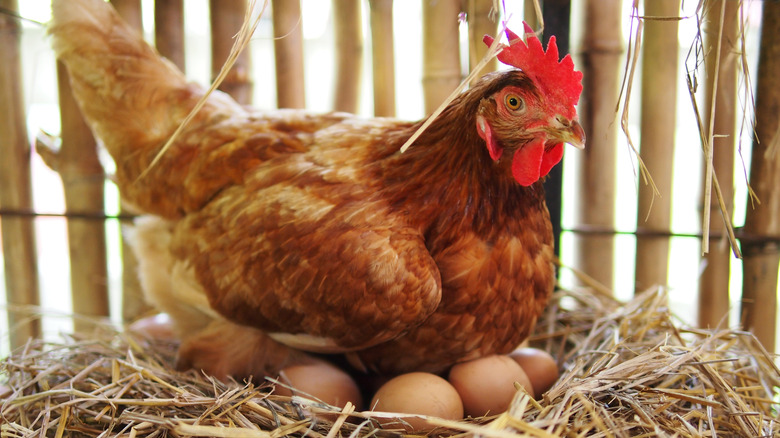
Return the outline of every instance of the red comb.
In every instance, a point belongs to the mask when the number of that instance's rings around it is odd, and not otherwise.
[[[563,107],[558,109],[563,116],[572,119],[577,115],[574,107],[577,103],[582,90],[582,72],[574,70],[574,65],[570,55],[566,55],[562,60],[558,59],[559,54],[554,35],[549,40],[546,52],[543,48],[541,43],[527,23],[523,22],[526,39],[526,44],[514,33],[508,29],[505,30],[510,46],[503,45],[501,50],[497,56],[502,63],[516,67],[526,73],[546,95],[553,97],[552,102],[556,102]],[[489,47],[495,39],[486,34],[483,40]]]

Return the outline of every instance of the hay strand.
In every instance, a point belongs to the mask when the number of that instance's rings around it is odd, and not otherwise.
[[[237,0],[221,1],[211,0],[209,4],[210,11],[211,43],[211,72],[213,81],[220,76],[227,61],[232,55],[235,37],[245,25],[248,15],[248,5],[246,0]],[[249,50],[241,50],[228,70],[218,89],[227,93],[237,102],[243,105],[251,105],[253,84],[251,80]]]
[[[441,0],[434,2],[423,2],[422,14],[423,18],[423,74],[422,78],[425,114],[430,114],[436,110],[459,85],[461,81],[459,37],[459,22],[460,4],[459,0]]]
[[[536,346],[545,346],[562,361],[562,376],[555,385],[537,401],[519,389],[509,410],[497,416],[450,421],[425,417],[435,429],[423,433],[440,436],[478,435],[487,437],[632,436],[773,436],[780,433],[780,424],[776,416],[780,373],[772,358],[751,333],[734,330],[712,331],[683,327],[668,310],[666,290],[656,288],[645,291],[626,304],[586,289],[557,292],[530,341]],[[12,393],[2,400],[2,433],[12,436],[27,434],[68,434],[148,437],[168,433],[197,436],[251,437],[312,436],[387,437],[408,435],[391,425],[381,426],[377,418],[397,418],[397,414],[368,411],[349,406],[342,410],[301,396],[287,397],[274,395],[272,382],[247,383],[221,382],[192,371],[178,372],[171,370],[176,344],[152,340],[136,340],[123,333],[106,331],[87,340],[77,338],[58,343],[35,342],[5,359],[0,368]]]
[[[243,51],[249,44],[253,35],[268,4],[268,0],[264,0],[262,8],[254,19],[251,16],[255,9],[256,5],[256,0],[251,0],[246,8],[246,14],[240,28],[234,38],[234,41],[229,55],[220,69],[219,73],[203,96],[196,104],[156,155],[147,168],[139,175],[138,180],[143,179],[148,173],[159,161],[162,157],[188,125],[189,123],[206,103],[209,97],[222,83],[225,79]]]
[[[719,40],[721,54],[716,64],[715,56],[708,56],[706,65],[707,79],[707,96],[714,96],[714,100],[709,101],[713,130],[713,171],[723,182],[723,197],[731,203],[733,199],[733,179],[735,138],[737,134],[736,127],[737,78],[739,57],[737,56],[739,36],[738,29],[738,19],[740,6],[738,2],[718,0],[710,3],[710,7],[704,10],[706,16],[704,42],[709,53],[715,50]],[[699,325],[706,327],[716,327],[729,311],[729,273],[731,254],[724,238],[721,244],[711,246],[709,252],[704,256],[706,267],[701,274],[699,308]],[[725,213],[726,221],[712,221],[710,227],[710,233],[722,235],[727,232],[725,222],[731,222],[731,214]],[[711,210],[720,209],[716,198]],[[733,205],[727,205],[727,212],[733,211]],[[713,95],[714,89],[718,90],[717,95]]]
[[[469,43],[469,65],[472,70],[484,59],[490,48],[483,43],[483,35],[498,35],[498,20],[499,10],[496,2],[492,2],[476,0],[467,0],[467,11]],[[472,83],[485,74],[496,70],[498,66],[497,58],[490,58],[490,61],[479,70],[475,79]]]

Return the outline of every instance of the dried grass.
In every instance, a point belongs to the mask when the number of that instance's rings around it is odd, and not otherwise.
[[[428,419],[439,427],[427,433],[433,435],[527,436],[540,437],[579,436],[674,436],[687,437],[780,436],[780,422],[777,417],[780,373],[773,359],[749,333],[733,330],[706,331],[681,327],[666,306],[666,292],[654,288],[624,305],[605,295],[586,290],[557,292],[531,342],[560,358],[562,377],[539,401],[533,399],[520,389],[509,411],[497,417],[451,421]],[[3,436],[113,436],[144,437],[171,436],[265,437],[295,436],[332,437],[403,436],[393,425],[380,426],[376,419],[387,414],[332,407],[306,398],[274,396],[272,383],[253,384],[223,383],[194,372],[179,373],[170,369],[176,345],[162,342],[140,344],[123,333],[105,331],[86,339],[67,339],[60,343],[34,341],[4,360],[1,369],[11,390],[0,403]]]

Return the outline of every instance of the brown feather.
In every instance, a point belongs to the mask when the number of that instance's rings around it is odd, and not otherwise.
[[[162,279],[146,282],[148,296],[177,320],[185,336],[180,362],[222,373],[266,373],[278,368],[285,350],[277,341],[305,350],[350,352],[369,368],[388,373],[421,370],[440,372],[458,361],[512,350],[528,335],[554,286],[552,232],[540,182],[524,188],[513,179],[511,154],[537,135],[528,127],[548,119],[545,100],[528,77],[518,70],[492,74],[458,97],[404,154],[397,150],[421,124],[387,119],[362,119],[346,114],[315,115],[302,111],[260,112],[238,106],[221,93],[215,95],[154,167],[148,167],[161,146],[203,93],[158,56],[111,14],[101,12],[99,21],[82,16],[92,10],[111,11],[101,0],[72,0],[82,15],[69,13],[64,1],[55,0],[52,33],[55,48],[77,81],[76,96],[92,126],[115,158],[121,194],[143,211],[169,220],[154,233],[139,233],[138,252],[151,261],[142,265],[142,276]],[[508,116],[494,96],[511,86],[527,95],[527,113]],[[476,130],[478,113],[490,123],[499,145],[509,151],[494,162]],[[267,363],[260,353],[236,354],[243,335],[251,348],[268,349]],[[188,292],[178,300],[177,289],[186,283]],[[150,132],[138,127],[145,123],[155,127]],[[98,43],[82,40],[86,36],[101,39]],[[164,82],[149,79],[164,74]]]

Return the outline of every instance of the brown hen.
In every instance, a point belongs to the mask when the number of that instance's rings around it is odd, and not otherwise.
[[[171,315],[183,339],[179,365],[199,367],[218,375],[272,373],[310,352],[347,354],[359,366],[388,374],[419,370],[441,372],[457,362],[513,350],[527,337],[554,287],[552,231],[540,180],[560,158],[564,142],[582,146],[585,137],[573,111],[579,92],[560,95],[553,80],[545,82],[543,68],[512,59],[521,40],[504,49],[499,59],[524,68],[490,74],[454,100],[406,153],[398,150],[422,123],[281,110],[265,113],[240,106],[217,91],[156,165],[149,164],[205,91],[160,57],[101,0],[54,0],[50,31],[56,53],[70,71],[75,94],[91,126],[117,163],[116,178],[123,196],[149,217],[139,220],[134,235],[144,286],[149,300]],[[567,62],[558,64],[556,51],[554,64],[579,86],[579,76]]]

